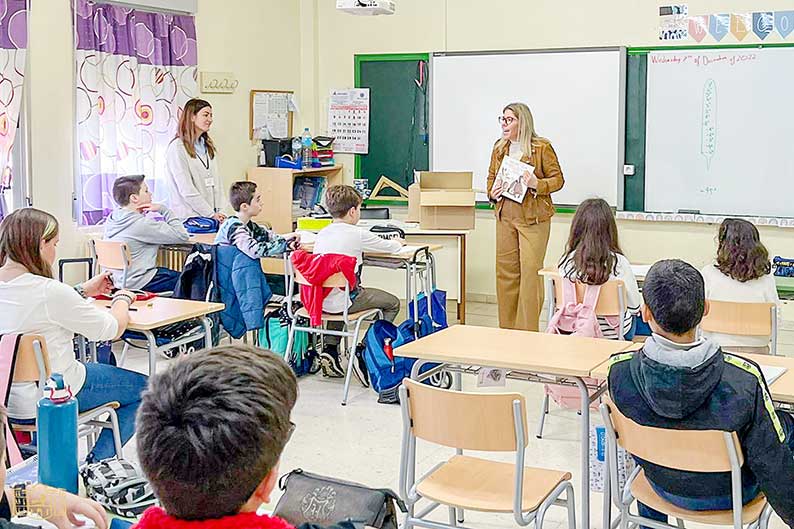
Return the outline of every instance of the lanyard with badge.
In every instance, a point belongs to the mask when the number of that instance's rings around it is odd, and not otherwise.
[[[215,179],[210,170],[210,166],[211,164],[209,152],[205,150],[206,157],[206,161],[199,153],[197,149],[195,153],[197,158],[201,163],[204,168],[205,168],[207,176],[203,179],[206,187],[212,190],[213,208],[214,212],[218,211],[216,202],[215,185]]]

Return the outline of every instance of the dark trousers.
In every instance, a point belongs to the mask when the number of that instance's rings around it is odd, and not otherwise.
[[[180,276],[180,272],[161,267],[157,267],[157,272],[150,282],[144,286],[142,290],[153,293],[172,292],[175,290],[177,282]]]

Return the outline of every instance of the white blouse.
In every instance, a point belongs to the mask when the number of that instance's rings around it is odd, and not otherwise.
[[[169,192],[171,208],[178,217],[183,219],[194,216],[210,217],[216,212],[226,208],[226,195],[223,182],[218,174],[216,158],[210,159],[208,154],[198,152],[195,158],[191,157],[187,152],[181,139],[177,138],[170,143],[166,152],[166,176]]]
[[[780,321],[781,306],[777,291],[775,280],[773,274],[768,274],[762,277],[744,282],[738,281],[724,274],[712,263],[700,270],[705,284],[705,295],[708,300],[732,302],[761,303],[776,303],[778,309],[777,314]],[[703,331],[703,336],[710,338],[724,347],[763,347],[769,345],[770,337],[730,335],[718,333],[710,333]]]
[[[29,273],[25,273],[9,281],[0,282],[0,334],[38,334],[44,337],[48,349],[51,372],[61,373],[74,394],[80,391],[85,381],[85,367],[76,360],[73,348],[73,336],[79,334],[92,341],[112,340],[118,332],[118,321],[105,309],[100,309],[81,297],[73,288],[58,281]],[[11,418],[22,419],[35,418],[38,393],[35,383],[13,383],[9,397],[8,413]]]

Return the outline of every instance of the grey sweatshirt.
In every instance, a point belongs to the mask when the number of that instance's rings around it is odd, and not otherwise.
[[[106,221],[105,226],[104,239],[127,243],[131,254],[131,266],[127,274],[126,287],[132,289],[141,289],[152,280],[156,273],[156,262],[159,245],[186,243],[189,239],[188,234],[181,221],[171,210],[164,208],[161,214],[166,221],[156,221],[138,212],[121,208],[113,211]],[[121,273],[115,273],[114,278],[115,285],[121,287]]]

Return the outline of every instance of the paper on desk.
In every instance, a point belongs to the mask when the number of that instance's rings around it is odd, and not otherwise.
[[[6,479],[6,486],[12,487],[14,485],[20,483],[29,482],[34,483],[38,482],[38,456],[35,455],[12,467],[7,470]]]
[[[401,256],[412,256],[418,250],[425,247],[422,245],[405,245],[397,254]]]
[[[770,385],[786,372],[788,368],[776,366],[763,365],[759,365],[759,366],[768,385]]]
[[[643,265],[631,264],[631,268],[636,278],[642,278],[646,277],[652,265]]]
[[[316,241],[317,233],[303,230],[299,230],[295,232],[300,235],[301,240],[301,244],[312,244]]]

